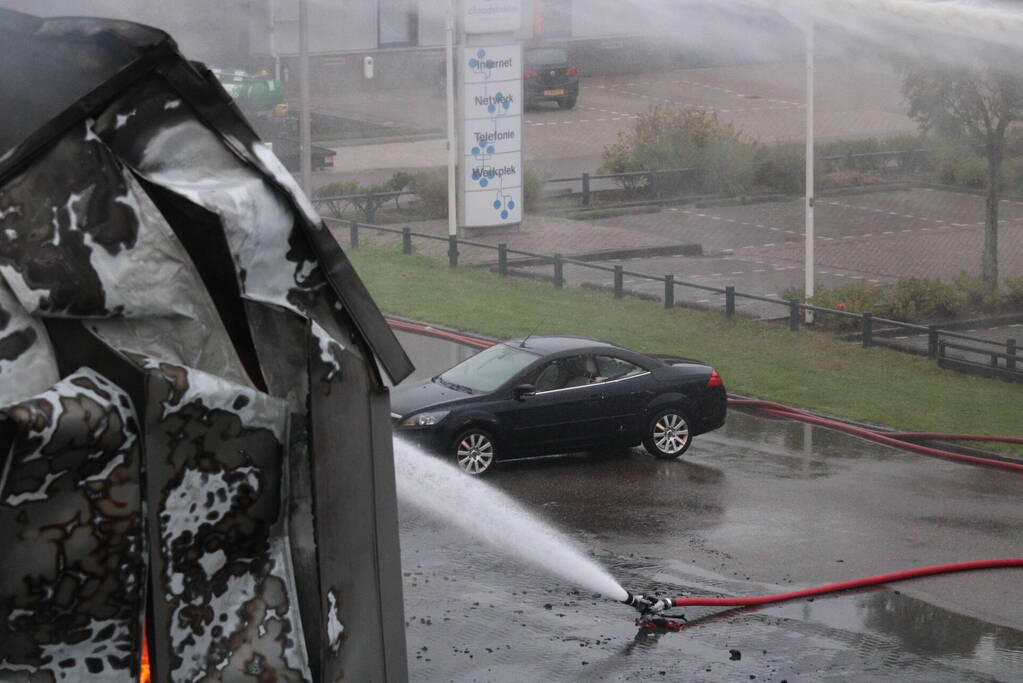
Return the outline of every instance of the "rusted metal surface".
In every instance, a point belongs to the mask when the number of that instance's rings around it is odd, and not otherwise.
[[[376,361],[397,381],[412,368],[345,256],[296,185],[202,67],[184,61],[167,35],[135,24],[92,19],[41,19],[0,9],[0,80],[19,119],[0,124],[0,546],[0,680],[137,681],[145,620],[153,680],[403,680],[406,673],[396,510],[386,391]],[[40,80],[31,83],[17,72],[35,61]]]

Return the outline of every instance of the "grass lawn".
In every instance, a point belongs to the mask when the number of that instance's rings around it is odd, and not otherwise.
[[[502,278],[487,271],[470,268],[449,269],[445,261],[422,255],[404,256],[394,249],[362,247],[346,251],[383,312],[501,338],[536,333],[563,333],[595,337],[643,352],[674,354],[698,358],[714,366],[723,377],[729,392],[779,402],[833,416],[906,431],[934,431],[1023,437],[1023,387],[997,380],[983,379],[941,369],[931,360],[878,347],[865,349],[856,344],[834,340],[827,334],[810,331],[790,332],[787,327],[736,318],[730,321],[720,313],[681,309],[665,310],[660,303],[630,298],[615,300],[611,294],[574,286],[559,290],[549,283],[514,277]]]

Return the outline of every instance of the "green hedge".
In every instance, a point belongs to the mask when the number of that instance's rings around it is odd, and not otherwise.
[[[952,282],[922,278],[910,278],[884,285],[872,285],[861,283],[818,289],[808,302],[817,306],[856,313],[869,313],[886,318],[915,324],[932,324],[959,318],[1019,311],[1023,303],[1023,278],[1006,278],[1004,286],[991,290],[980,277],[961,272]],[[859,320],[842,316],[825,316],[821,320],[822,326],[834,329],[857,329],[860,324]],[[806,301],[801,288],[788,288],[781,295],[785,298]]]

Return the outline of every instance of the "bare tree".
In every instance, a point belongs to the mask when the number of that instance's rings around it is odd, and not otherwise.
[[[1007,58],[1004,50],[996,54],[988,51],[978,52],[973,65],[913,62],[905,65],[904,93],[910,104],[910,115],[917,120],[924,131],[933,131],[951,138],[963,140],[982,151],[987,163],[985,235],[981,264],[982,279],[993,289],[998,285],[998,232],[1001,171],[1007,144],[1007,132],[1012,124],[1023,121],[1023,76],[1010,70],[1018,60]]]

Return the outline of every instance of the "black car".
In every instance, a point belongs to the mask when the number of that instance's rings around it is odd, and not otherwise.
[[[554,101],[563,109],[571,109],[575,106],[579,91],[578,68],[570,62],[567,51],[558,47],[537,47],[524,50],[524,62],[523,83],[524,101],[526,109],[534,108],[537,103],[544,101]]]
[[[644,445],[656,458],[678,458],[689,448],[693,437],[724,425],[726,410],[726,392],[722,379],[712,367],[695,360],[669,356],[647,356],[606,342],[573,336],[530,336],[493,345],[424,383],[394,389],[391,399],[393,423],[397,434],[434,452],[454,457],[464,471],[476,475],[489,471],[496,461],[562,453]]]

